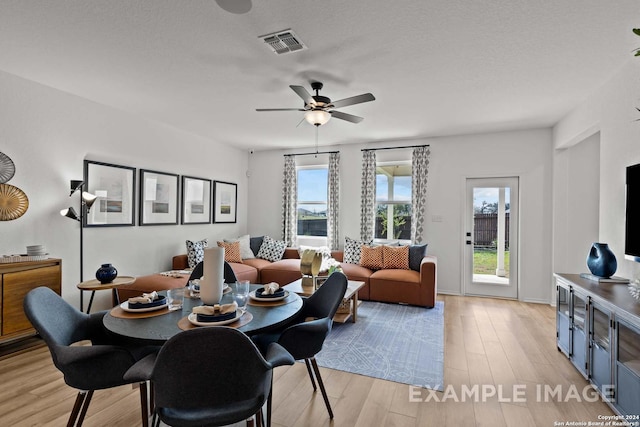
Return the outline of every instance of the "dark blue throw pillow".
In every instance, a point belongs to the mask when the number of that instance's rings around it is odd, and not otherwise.
[[[256,257],[264,240],[264,236],[260,236],[258,237],[250,237],[250,248]]]
[[[426,254],[427,244],[423,244],[419,245],[409,245],[409,265],[410,269],[416,271],[420,272],[420,265],[423,258]]]

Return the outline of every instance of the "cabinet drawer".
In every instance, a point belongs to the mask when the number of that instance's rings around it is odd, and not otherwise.
[[[3,281],[2,308],[2,336],[30,330],[32,327],[25,314],[23,308],[23,299],[29,291],[40,286],[46,286],[52,289],[59,294],[61,293],[61,270],[59,265],[3,274]]]

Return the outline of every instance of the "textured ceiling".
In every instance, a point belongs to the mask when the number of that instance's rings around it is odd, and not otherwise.
[[[308,86],[313,79],[326,84],[321,94],[336,100],[371,91],[378,100],[348,107],[340,110],[366,118],[358,125],[334,119],[319,129],[320,145],[328,145],[552,126],[631,58],[639,42],[630,29],[640,26],[639,0],[427,0],[325,0],[255,0],[248,14],[227,13],[215,0],[1,0],[0,5],[0,70],[100,103],[238,147],[257,150],[314,146],[314,128],[306,122],[297,127],[302,112],[256,112],[254,108],[301,107],[303,102],[289,88],[289,84]],[[267,49],[257,36],[292,28],[309,48],[301,52],[277,56]]]

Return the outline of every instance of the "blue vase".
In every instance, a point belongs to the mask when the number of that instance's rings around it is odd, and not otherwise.
[[[615,256],[606,243],[593,243],[590,251],[587,257],[587,266],[593,275],[603,278],[609,278],[617,271],[617,261]]]
[[[111,283],[117,276],[117,269],[110,264],[103,264],[96,272],[96,279],[103,284]]]

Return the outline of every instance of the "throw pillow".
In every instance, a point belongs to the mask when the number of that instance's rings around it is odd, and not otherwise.
[[[255,257],[256,256],[257,258],[257,255],[263,242],[264,236],[259,236],[257,237],[250,237],[250,247]]]
[[[187,251],[189,268],[195,268],[196,265],[204,260],[204,250],[208,245],[208,239],[204,239],[200,241],[195,241],[186,240]]]
[[[420,245],[413,245],[409,246],[409,265],[410,269],[414,270],[419,272],[422,259],[426,254],[427,244]]]
[[[383,257],[383,246],[377,246],[375,247],[367,245],[362,245],[361,249],[361,253],[360,266],[374,270],[378,270],[384,268]]]
[[[367,242],[359,241],[352,239],[348,237],[345,237],[344,254],[343,258],[343,262],[353,264],[360,264],[361,258],[361,248],[364,243],[368,245],[372,244],[372,241]]]
[[[240,248],[240,242],[224,242],[218,241],[217,243],[218,247],[221,247],[225,249],[225,253],[224,260],[227,262],[242,263],[242,260]]]
[[[382,246],[383,252],[383,265],[385,269],[409,269],[409,246],[388,246],[384,245],[386,246]]]
[[[273,262],[281,260],[286,248],[286,242],[273,239],[268,236],[264,236],[264,239],[256,258],[264,259]]]
[[[256,258],[251,248],[250,243],[250,236],[247,234],[234,239],[224,239],[224,242],[228,243],[239,242],[240,255],[242,259],[251,259]]]
[[[311,246],[300,245],[298,249],[298,251],[300,258],[302,257],[302,253],[306,250],[312,250],[322,255],[323,259],[330,258],[331,256],[331,251],[328,246],[313,247]]]

